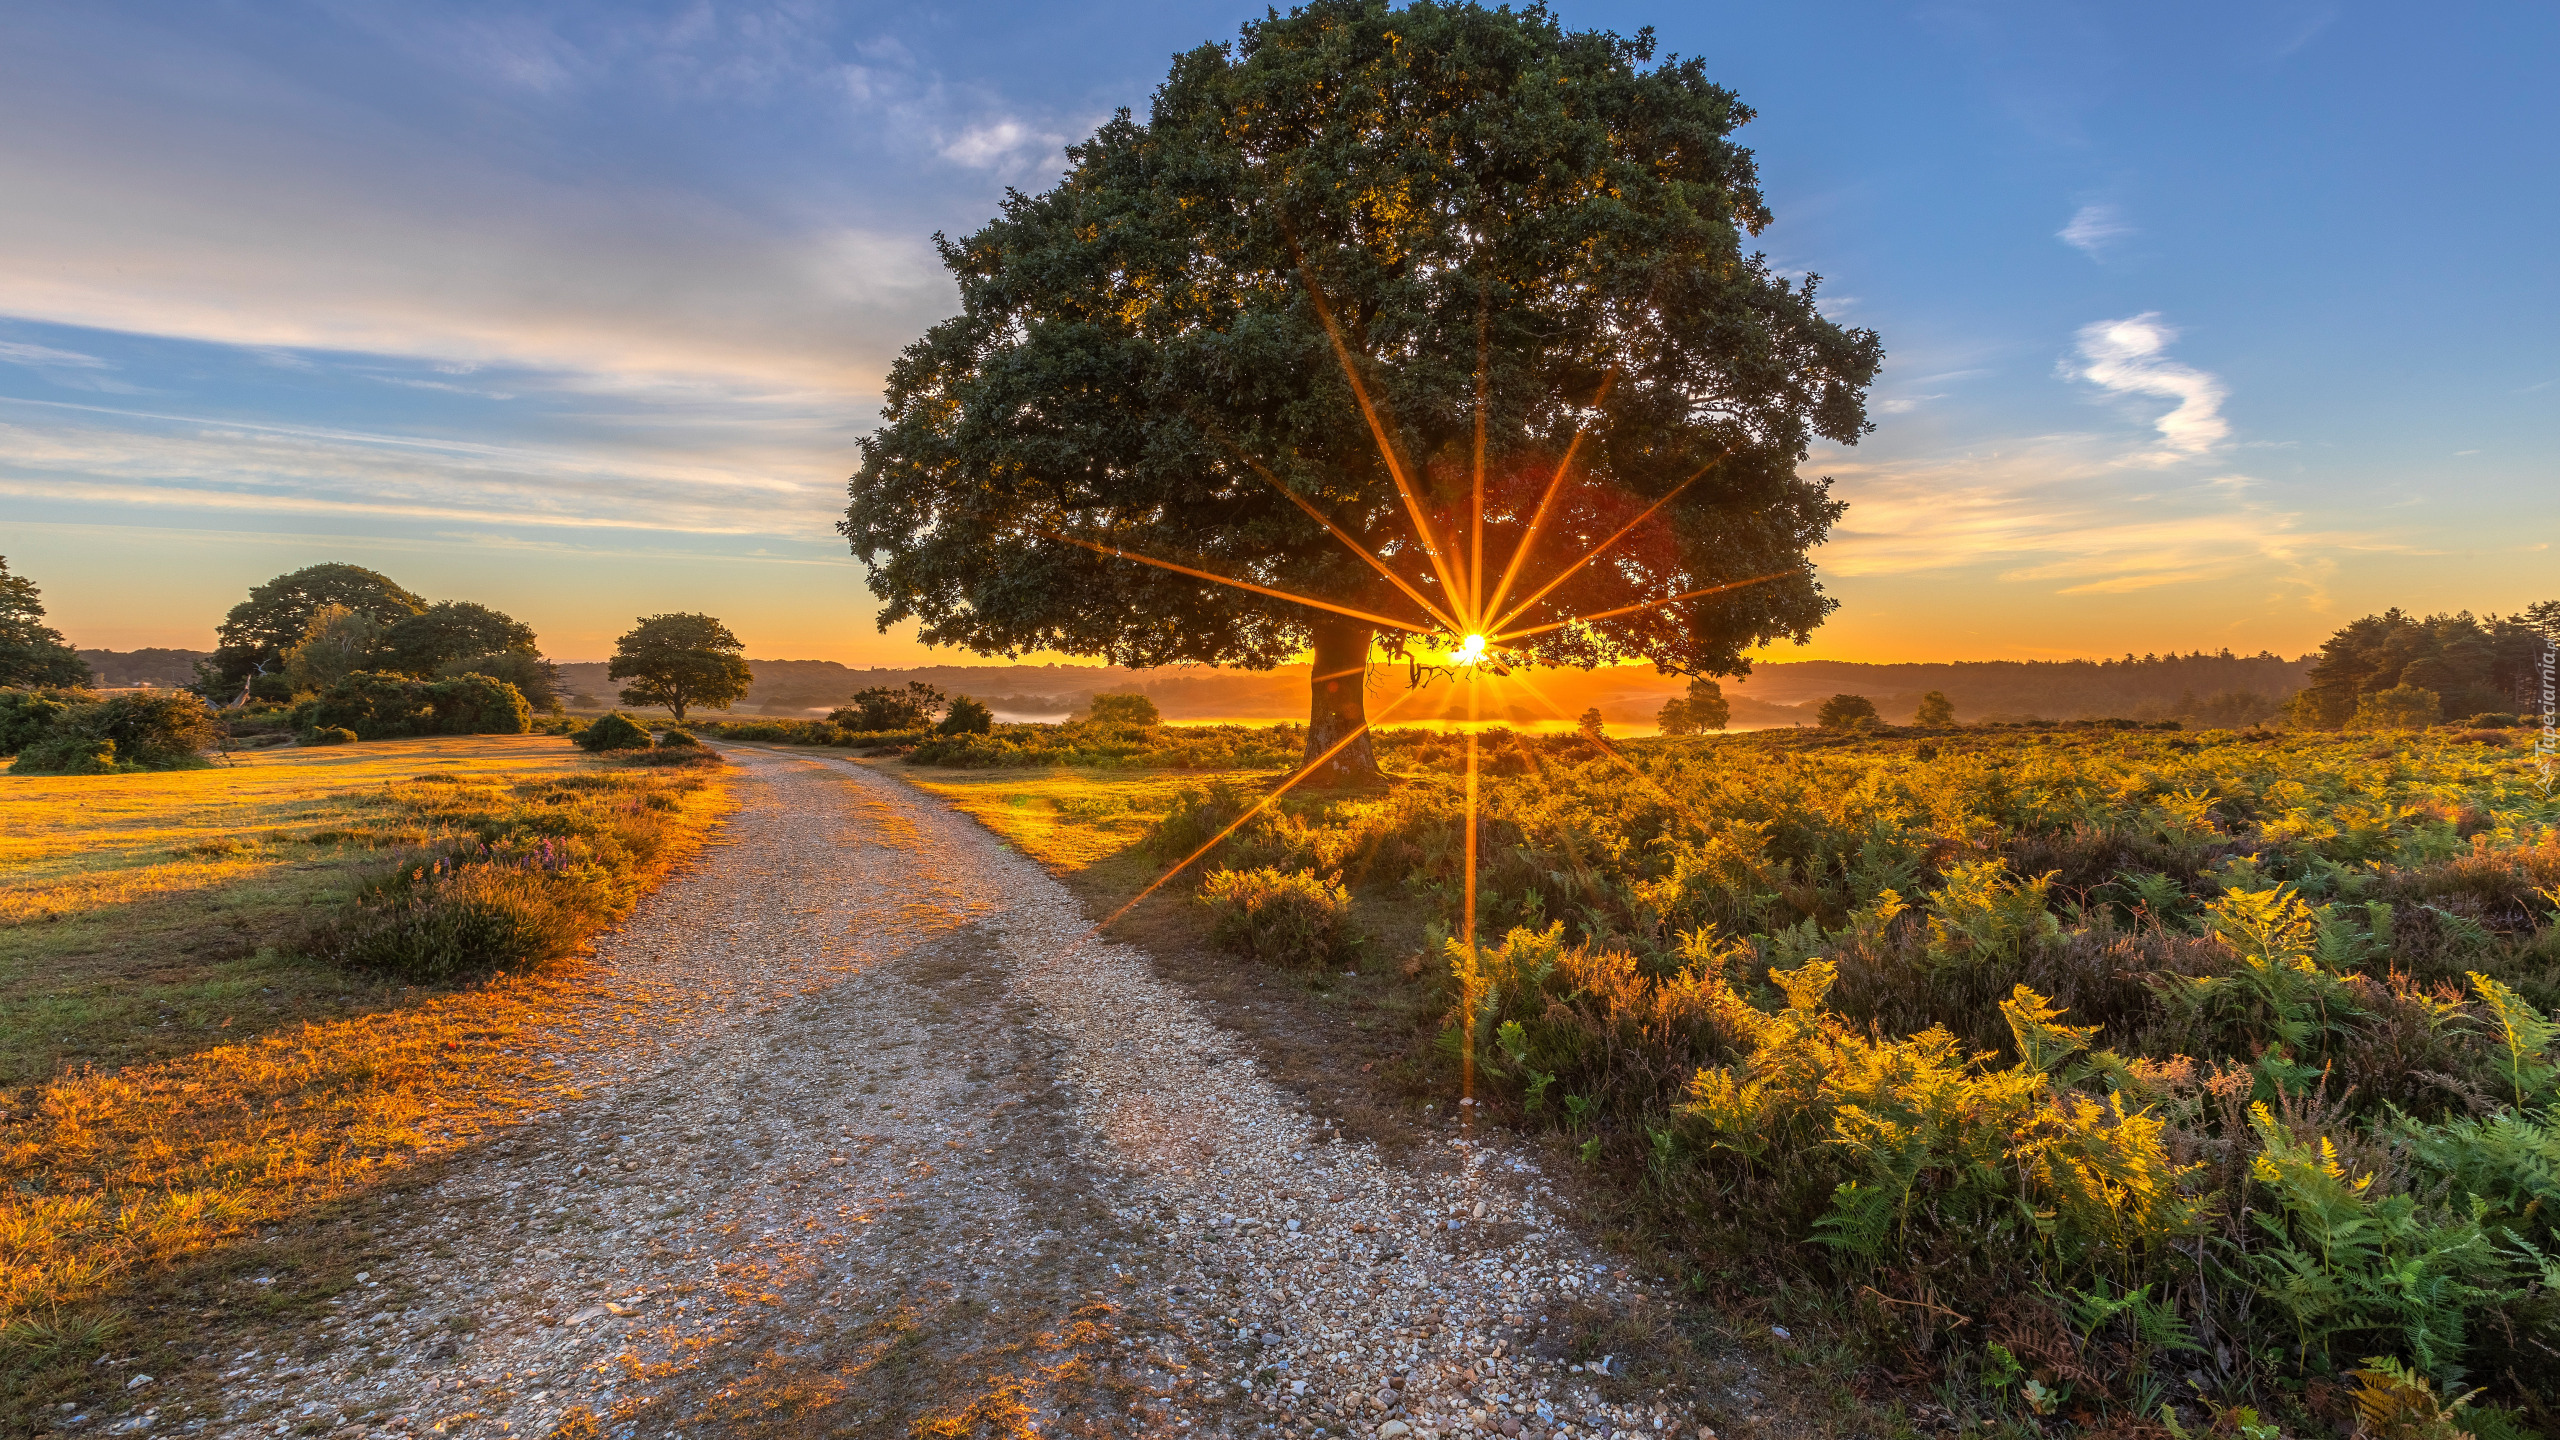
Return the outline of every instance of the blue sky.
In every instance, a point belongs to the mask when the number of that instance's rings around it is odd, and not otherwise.
[[[482,599],[533,622],[557,657],[596,658],[637,613],[696,608],[728,617],[755,655],[903,664],[925,655],[905,634],[876,634],[858,570],[830,529],[887,361],[954,304],[927,237],[983,223],[1006,187],[1048,184],[1066,145],[1123,105],[1141,110],[1173,51],[1232,36],[1251,5],[39,4],[0,4],[0,547],[79,644],[205,646],[219,613],[259,579],[321,559],[371,564],[431,597]],[[2206,648],[2306,650],[2342,621],[2380,607],[2510,609],[2560,593],[2560,333],[2556,335],[2560,17],[2550,6],[1590,4],[1559,7],[1569,26],[1655,30],[1744,96],[1776,223],[1759,242],[1779,267],[1820,273],[1835,316],[1880,330],[1889,355],[1867,443],[1812,457],[1853,508],[1817,563],[1844,606],[1813,647],[1769,658],[1952,659]]]

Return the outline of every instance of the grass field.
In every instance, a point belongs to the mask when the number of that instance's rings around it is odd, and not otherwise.
[[[15,1400],[31,1404],[113,1340],[182,1322],[153,1297],[171,1274],[244,1239],[281,1239],[401,1170],[555,1100],[562,1084],[537,1043],[588,998],[572,955],[576,940],[617,919],[693,850],[727,805],[717,766],[635,769],[586,755],[557,737],[442,738],[254,754],[219,769],[91,778],[0,777],[0,1065],[7,1105],[0,1149],[0,1357]],[[424,986],[318,958],[349,935],[432,910],[439,882],[486,899],[508,882],[534,895],[544,947],[514,973]],[[282,1287],[237,1304],[244,1309],[318,1303],[330,1285]],[[557,862],[535,871],[509,862],[530,848]],[[378,912],[393,919],[350,931],[350,918]],[[475,862],[431,875],[430,857]]]

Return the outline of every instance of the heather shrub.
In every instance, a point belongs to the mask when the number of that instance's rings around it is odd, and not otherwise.
[[[1297,968],[1316,968],[1354,957],[1360,944],[1350,919],[1351,899],[1338,877],[1322,878],[1310,872],[1264,868],[1246,871],[1220,870],[1210,875],[1199,894],[1212,913],[1212,940],[1222,948],[1271,964]]]
[[[303,744],[321,746],[351,743],[359,739],[355,732],[342,726],[316,727],[305,734]]]
[[[701,743],[696,737],[683,729],[678,728],[669,730],[659,737],[657,743],[659,747],[668,748],[698,747]]]
[[[576,743],[590,752],[647,749],[653,744],[649,731],[626,713],[615,710],[596,720],[576,736]]]

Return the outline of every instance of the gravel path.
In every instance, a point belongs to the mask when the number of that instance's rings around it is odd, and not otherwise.
[[[883,1434],[1699,1435],[1688,1411],[1603,1401],[1556,1347],[1565,1320],[1638,1301],[1642,1289],[1577,1238],[1533,1164],[1495,1140],[1450,1142],[1398,1161],[1336,1136],[1266,1078],[1234,1038],[1131,948],[1085,939],[1081,907],[1055,879],[937,801],[849,761],[733,749],[741,806],[716,847],[600,947],[608,1008],[647,1000],[656,1020],[561,1046],[581,1098],[453,1164],[404,1221],[405,1256],[364,1276],[313,1357],[223,1356],[228,1409],[207,1433],[558,1435]]]

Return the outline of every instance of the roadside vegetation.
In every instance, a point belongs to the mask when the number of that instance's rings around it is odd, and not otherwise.
[[[1336,986],[1388,987],[1375,1004],[1415,1022],[1400,1077],[1440,1102],[1471,1071],[1479,1102],[1568,1146],[1687,1250],[1696,1284],[1853,1352],[1935,1412],[2029,1425],[2075,1418],[2164,1435],[2304,1423],[2400,1434],[2537,1434],[2560,1414],[2560,805],[2538,785],[2527,731],[2459,726],[2372,732],[2166,731],[2084,725],[1902,731],[1868,728],[1642,741],[1616,748],[1583,736],[1485,735],[1478,952],[1459,947],[1464,739],[1418,731],[1380,736],[1387,789],[1289,796],[1249,821],[1178,884],[1212,942]],[[1278,778],[1245,765],[1184,783],[1181,731],[1152,776],[1139,749],[1081,768],[917,772],[1028,852],[1133,891],[1241,816]],[[1076,754],[1070,736],[1012,739],[1015,754]]]
[[[544,735],[421,739],[261,752],[212,769],[54,778],[0,776],[0,1284],[0,1368],[13,1432],[47,1399],[83,1388],[101,1351],[133,1352],[290,1306],[320,1303],[343,1284],[253,1286],[245,1273],[171,1303],[170,1276],[230,1264],[282,1271],[320,1217],[419,1162],[555,1101],[565,1083],[538,1043],[585,1012],[576,953],[690,856],[726,806],[719,761],[700,745],[665,747],[670,763],[637,765]]]

